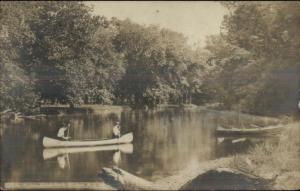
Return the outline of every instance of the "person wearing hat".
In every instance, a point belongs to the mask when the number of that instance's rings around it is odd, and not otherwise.
[[[121,136],[120,127],[121,129],[120,124],[119,122],[115,122],[115,126],[113,128],[113,136],[114,138],[118,138]]]

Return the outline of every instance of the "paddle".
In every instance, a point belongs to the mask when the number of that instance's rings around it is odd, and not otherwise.
[[[71,128],[70,122],[67,127],[67,140],[68,140],[72,137],[69,136],[70,126]]]
[[[68,125],[67,134],[68,139],[69,137],[69,127]]]
[[[67,161],[69,169],[70,169],[70,165],[69,154],[67,154]]]

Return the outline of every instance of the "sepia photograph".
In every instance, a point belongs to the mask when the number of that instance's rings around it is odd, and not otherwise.
[[[300,1],[0,1],[0,156],[1,190],[215,190],[300,190]]]

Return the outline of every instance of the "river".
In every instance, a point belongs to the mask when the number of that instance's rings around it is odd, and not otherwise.
[[[237,142],[216,137],[215,130],[218,124],[218,115],[214,112],[203,110],[187,110],[172,108],[171,109],[155,110],[124,110],[120,112],[106,112],[94,114],[88,113],[69,114],[64,116],[50,115],[42,120],[26,120],[18,124],[4,124],[2,140],[1,178],[2,182],[24,182],[28,181],[35,182],[51,182],[102,181],[98,175],[102,167],[110,167],[116,165],[125,170],[140,177],[150,180],[155,180],[172,175],[175,172],[184,168],[191,163],[198,163],[238,153],[243,153],[257,143],[249,139]],[[130,151],[120,152],[112,150],[104,151],[82,152],[49,156],[49,150],[42,147],[42,140],[43,136],[54,137],[63,122],[71,122],[70,137],[77,139],[93,139],[97,138],[102,139],[112,137],[112,127],[115,121],[120,121],[122,134],[133,132],[134,138],[132,145],[128,145]]]

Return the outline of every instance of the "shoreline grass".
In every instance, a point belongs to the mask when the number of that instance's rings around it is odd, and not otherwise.
[[[246,172],[270,181],[274,189],[300,189],[300,164],[299,160],[300,156],[300,141],[299,137],[300,133],[300,121],[288,124],[287,123],[285,131],[281,135],[277,143],[271,142],[266,142],[262,144],[256,146],[252,149],[245,155],[239,155],[235,156],[233,161],[231,162],[230,167]]]

